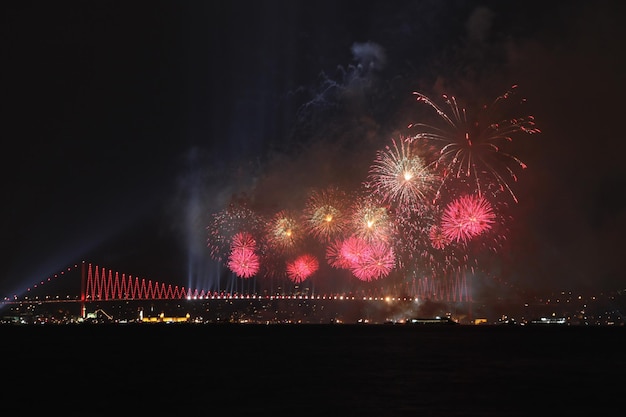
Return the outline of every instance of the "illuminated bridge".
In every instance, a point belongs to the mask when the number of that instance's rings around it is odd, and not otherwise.
[[[402,288],[383,289],[377,288],[350,294],[322,294],[302,293],[280,294],[274,292],[259,294],[252,290],[238,292],[218,291],[183,287],[114,271],[110,269],[82,261],[29,287],[19,296],[4,297],[0,302],[0,306],[13,304],[72,303],[81,303],[81,317],[85,317],[87,304],[119,301],[200,300],[349,300],[382,301],[427,299],[436,301],[457,302],[469,301],[465,278],[445,283],[423,280],[417,280],[407,284]],[[62,284],[71,284],[65,295],[50,295],[58,292]]]

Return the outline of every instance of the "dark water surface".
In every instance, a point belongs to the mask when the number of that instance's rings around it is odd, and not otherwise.
[[[353,325],[232,325],[138,324],[134,325],[60,325],[0,327],[3,387],[0,410],[34,415],[44,410],[60,415],[304,415],[449,416],[608,415],[623,414],[626,403],[626,327],[588,327]]]

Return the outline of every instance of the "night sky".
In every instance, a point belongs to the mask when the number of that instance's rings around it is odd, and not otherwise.
[[[516,139],[517,155],[529,166],[514,185],[519,203],[512,208],[513,224],[498,275],[501,285],[511,291],[614,290],[626,286],[623,264],[626,223],[626,176],[624,127],[626,3],[619,1],[216,1],[205,2],[173,1],[125,2],[12,2],[2,8],[3,125],[0,296],[11,295],[81,260],[160,281],[187,285],[188,276],[210,268],[204,231],[212,213],[225,207],[232,195],[244,193],[266,207],[289,207],[310,188],[332,181],[350,182],[362,177],[374,153],[420,109],[411,93],[418,90],[436,99],[445,93],[473,102],[489,102],[515,84],[526,101],[519,115],[532,114],[542,133]]]

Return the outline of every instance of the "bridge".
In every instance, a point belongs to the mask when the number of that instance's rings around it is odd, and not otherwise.
[[[338,293],[316,294],[303,292],[279,293],[273,291],[260,293],[254,290],[232,291],[214,291],[198,288],[187,288],[123,273],[84,261],[79,264],[75,264],[27,288],[22,295],[14,295],[0,300],[0,307],[11,304],[44,303],[80,303],[82,318],[86,316],[86,306],[93,302],[120,301],[192,300],[235,300],[260,299],[271,300],[276,299],[291,300],[339,300],[354,299],[375,301],[406,300],[428,300],[448,302],[469,302],[466,277],[456,277],[452,280],[442,281],[423,279],[415,279],[399,287],[373,287],[353,293]],[[55,282],[73,283],[74,293],[51,295],[58,291]]]

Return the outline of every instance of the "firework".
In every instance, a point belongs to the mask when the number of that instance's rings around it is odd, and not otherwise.
[[[344,240],[335,240],[328,245],[326,249],[326,259],[329,265],[334,268],[341,269],[349,269],[351,265],[349,260],[342,255],[342,249],[344,244]]]
[[[445,234],[443,232],[441,227],[437,225],[432,225],[428,233],[429,238],[431,244],[433,248],[441,250],[445,248],[452,240]]]
[[[409,273],[414,270],[421,270],[428,269],[428,265],[432,264],[439,255],[438,251],[433,250],[430,238],[430,232],[432,228],[439,224],[441,216],[441,211],[439,205],[434,204],[431,200],[416,207],[404,206],[400,206],[395,210],[394,221],[394,245],[398,266]]]
[[[228,268],[238,276],[242,278],[249,278],[255,275],[258,271],[260,266],[259,257],[252,249],[244,247],[239,247],[232,250],[227,263]]]
[[[231,245],[231,250],[240,249],[248,249],[254,251],[257,247],[256,242],[254,238],[251,233],[245,232],[239,232],[233,237]]]
[[[261,235],[263,222],[260,216],[244,204],[230,204],[227,208],[218,212],[213,215],[212,222],[206,229],[208,234],[207,242],[207,246],[210,250],[211,257],[220,261],[228,257],[230,251],[233,238],[237,233],[246,231],[250,234]]]
[[[414,277],[433,279],[446,276],[454,271],[464,271],[471,261],[468,255],[468,245],[451,240],[443,234],[440,224],[444,209],[438,204],[428,201],[416,208],[402,206],[397,209],[394,218],[394,248],[396,256],[396,262],[398,269],[402,271],[404,279],[414,279]]]
[[[484,189],[492,184],[497,185],[500,190],[506,190],[517,203],[517,199],[509,184],[509,180],[518,181],[514,168],[526,169],[526,164],[505,149],[505,145],[513,141],[513,136],[519,133],[533,134],[541,132],[536,128],[533,116],[506,118],[496,121],[492,120],[500,105],[512,96],[513,88],[497,98],[491,105],[485,106],[470,119],[465,108],[460,107],[455,97],[442,96],[449,109],[448,113],[423,94],[416,92],[417,101],[422,102],[432,107],[443,122],[442,127],[420,123],[411,124],[409,128],[417,128],[419,132],[406,139],[410,142],[423,141],[435,144],[440,151],[435,165],[443,170],[443,184],[447,181],[455,179],[472,183],[475,187],[478,195],[482,195]]]
[[[257,246],[255,239],[249,232],[239,232],[233,237],[231,245],[231,250],[227,264],[230,270],[240,277],[245,278],[249,278],[257,274],[260,267],[260,263],[259,256],[256,254]]]
[[[342,242],[340,252],[340,260],[338,264],[347,265],[348,268],[352,268],[360,263],[365,256],[368,249],[368,242],[364,239],[353,235]]]
[[[299,222],[297,221],[298,216],[286,210],[282,210],[276,213],[269,223],[267,229],[266,238],[270,246],[275,250],[281,253],[288,253],[294,251],[297,245],[304,238],[304,234]]]
[[[346,194],[335,187],[328,187],[327,189],[321,190],[314,190],[309,197],[304,212],[304,220],[307,231],[318,240],[324,243],[328,242],[332,239],[341,236],[346,230],[348,225],[347,220]]]
[[[400,204],[407,204],[412,206],[426,199],[432,192],[438,177],[427,167],[423,158],[417,154],[415,144],[408,142],[402,137],[399,144],[392,138],[392,146],[386,146],[384,150],[378,151],[376,158],[369,172],[370,183],[382,197],[382,201]]]
[[[459,242],[466,242],[473,238],[490,229],[494,222],[495,216],[491,204],[484,198],[480,196],[470,195],[466,195],[452,201],[446,208],[442,217],[441,224],[441,229],[443,234],[447,239]]]
[[[311,275],[318,270],[319,264],[317,258],[309,254],[305,254],[301,255],[294,260],[288,263],[286,268],[288,277],[295,283],[300,283],[305,280]]]
[[[215,215],[207,230],[209,234],[207,241],[212,256],[220,261],[226,258],[229,269],[242,278],[257,276],[286,279],[298,284],[310,278],[319,268],[318,256],[324,252],[328,266],[349,272],[359,281],[368,282],[385,279],[396,287],[398,278],[419,293],[439,299],[444,295],[457,299],[465,287],[464,279],[497,259],[491,255],[505,248],[510,198],[501,198],[508,193],[517,202],[509,181],[517,181],[516,171],[527,167],[509,148],[515,135],[538,133],[532,117],[516,118],[493,118],[505,103],[511,102],[509,91],[476,113],[468,112],[452,97],[444,96],[443,108],[419,92],[416,99],[437,112],[436,124],[413,123],[411,136],[397,135],[377,153],[360,190],[353,190],[355,198],[334,186],[316,189],[310,193],[302,210],[280,211],[273,216],[257,215],[240,201]],[[295,257],[303,251],[310,254]]]
[[[390,237],[392,229],[391,219],[387,208],[382,205],[377,203],[374,199],[367,197],[361,197],[355,203],[352,212],[351,223],[356,236],[367,240],[382,241],[387,241]]]
[[[363,281],[372,281],[387,276],[395,266],[395,255],[392,247],[384,242],[371,242],[366,247],[363,253],[351,268],[352,273],[359,279]]]

